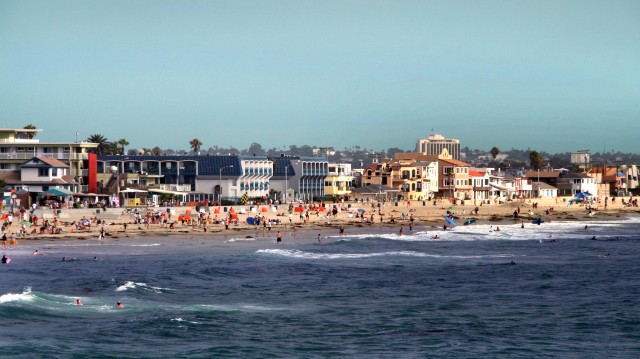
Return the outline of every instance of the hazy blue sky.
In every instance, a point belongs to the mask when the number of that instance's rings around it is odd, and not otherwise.
[[[640,151],[640,1],[537,0],[527,1],[397,1],[306,1],[302,0],[282,1],[188,1],[136,0],[114,1],[0,0],[0,127],[21,127],[29,123],[44,129],[40,139],[67,141],[99,133],[111,140],[126,138],[133,148],[159,146],[163,148],[188,149],[190,139],[199,138],[206,148],[216,145],[245,148],[255,141],[268,148],[305,144],[341,148],[357,145],[376,150],[392,147],[413,149],[418,138],[427,137],[432,131],[461,140],[463,146],[489,150],[492,146],[546,151],[603,150]]]

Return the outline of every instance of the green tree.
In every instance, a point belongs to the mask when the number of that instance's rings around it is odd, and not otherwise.
[[[125,146],[128,146],[130,144],[126,139],[122,138],[117,141],[117,144],[121,146],[121,152],[124,156],[125,152]]]
[[[37,127],[32,124],[28,124],[24,126],[23,129],[37,129]],[[29,139],[33,139],[37,134],[38,133],[34,132],[28,134]]]
[[[531,151],[529,154],[530,163],[534,170],[538,170],[541,168],[544,161],[543,157],[536,151]]]
[[[500,154],[500,150],[496,147],[493,147],[490,151],[491,154],[494,160],[495,160],[498,154]]]
[[[88,142],[98,144],[97,148],[93,149],[89,151],[101,155],[105,153],[107,149],[109,144],[107,140],[107,138],[100,134],[92,134],[94,135],[90,135],[87,139]]]
[[[160,147],[157,146],[151,149],[151,154],[157,156],[161,155],[161,153],[162,151]]]
[[[107,144],[105,148],[103,153],[107,155],[116,155],[119,153],[120,147],[119,147],[117,142],[107,142]]]
[[[199,152],[200,148],[203,144],[199,139],[195,138],[189,142],[190,146],[193,150],[193,153],[196,154]]]
[[[265,151],[264,150],[260,144],[253,142],[249,147],[247,153],[247,155],[256,155],[261,156],[265,155]]]

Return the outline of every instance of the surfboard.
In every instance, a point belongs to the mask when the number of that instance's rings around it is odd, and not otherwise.
[[[465,224],[463,225],[467,225],[472,224],[476,222],[476,219],[469,219],[463,223]]]
[[[444,216],[445,220],[447,220],[452,226],[456,226],[456,224],[453,220],[453,219],[447,216]]]
[[[538,224],[538,225],[545,222],[543,219],[536,219],[538,220],[534,220],[530,223],[534,224]]]
[[[255,218],[251,217],[248,217],[247,219],[247,223],[250,225],[255,225],[256,221],[255,223]]]

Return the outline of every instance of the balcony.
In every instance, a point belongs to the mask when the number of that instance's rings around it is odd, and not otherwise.
[[[13,139],[0,139],[0,143],[23,144],[37,144],[39,143],[39,139],[23,139],[15,138]]]

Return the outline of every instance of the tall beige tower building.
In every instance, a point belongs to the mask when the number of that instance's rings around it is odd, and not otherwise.
[[[460,141],[456,139],[448,139],[443,136],[439,134],[433,134],[426,138],[419,139],[416,146],[416,151],[423,154],[437,156],[441,154],[445,147],[454,160],[460,160]]]

